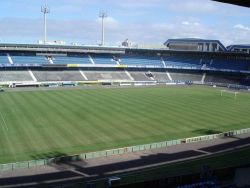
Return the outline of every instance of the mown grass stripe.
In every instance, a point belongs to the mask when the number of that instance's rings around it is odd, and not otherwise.
[[[16,155],[17,160],[25,160],[42,158],[86,152],[147,143],[201,135],[209,133],[245,128],[249,127],[250,122],[250,118],[248,114],[250,109],[250,95],[243,93],[238,96],[236,100],[230,96],[220,97],[220,90],[212,88],[200,87],[160,87],[156,88],[147,88],[105,89],[101,88],[88,90],[65,90],[21,92],[11,92],[1,93],[0,97],[1,103],[0,110],[3,114],[9,127],[9,136],[12,144],[8,143],[2,132],[0,132],[0,163],[13,162]]]

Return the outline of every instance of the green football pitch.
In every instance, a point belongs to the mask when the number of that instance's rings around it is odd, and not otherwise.
[[[246,93],[239,93],[235,100],[233,94],[227,93],[220,97],[220,89],[204,87],[155,87],[143,88],[106,88],[38,91],[0,92],[0,163],[4,163],[42,158],[53,157],[56,155],[68,155],[86,152],[134,145],[201,135],[217,133],[223,131],[250,127],[250,94]]]

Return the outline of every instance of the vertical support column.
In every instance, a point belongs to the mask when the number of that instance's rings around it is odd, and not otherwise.
[[[102,46],[104,46],[104,18],[102,18]]]
[[[44,44],[48,43],[47,42],[47,16],[45,12],[44,17]]]
[[[45,5],[41,7],[41,11],[44,15],[44,44],[48,43],[47,42],[47,14],[51,13],[50,12],[50,9],[46,3]]]
[[[102,20],[102,37],[101,46],[104,46],[105,35],[103,34],[105,34],[104,31],[105,33],[104,28],[104,19],[108,16],[106,12],[101,12],[99,15],[99,16]]]

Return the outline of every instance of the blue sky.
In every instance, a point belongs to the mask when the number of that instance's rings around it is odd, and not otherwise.
[[[100,10],[106,11],[109,16],[106,21],[106,43],[115,45],[128,38],[133,42],[139,44],[162,44],[167,38],[185,38],[190,37],[212,39],[220,39],[225,45],[234,44],[250,44],[250,9],[242,7],[215,2],[208,0],[0,0],[0,43],[34,43],[43,38],[43,18],[39,7],[46,2],[51,7],[51,12],[48,17],[48,36],[49,40],[63,40],[68,43],[75,42],[79,44],[95,44],[100,43],[101,35],[101,29],[100,20],[98,17]]]

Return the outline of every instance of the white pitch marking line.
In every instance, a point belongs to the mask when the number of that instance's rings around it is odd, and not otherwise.
[[[8,127],[6,123],[3,115],[1,111],[0,110],[0,115],[2,119],[3,124],[4,122],[4,127],[2,123],[1,124],[4,130],[4,133],[6,137],[7,141],[10,146],[10,150],[13,155],[15,161],[17,162],[17,158],[15,152],[13,150],[12,145],[10,141],[9,137],[6,131],[7,130],[8,132]]]

